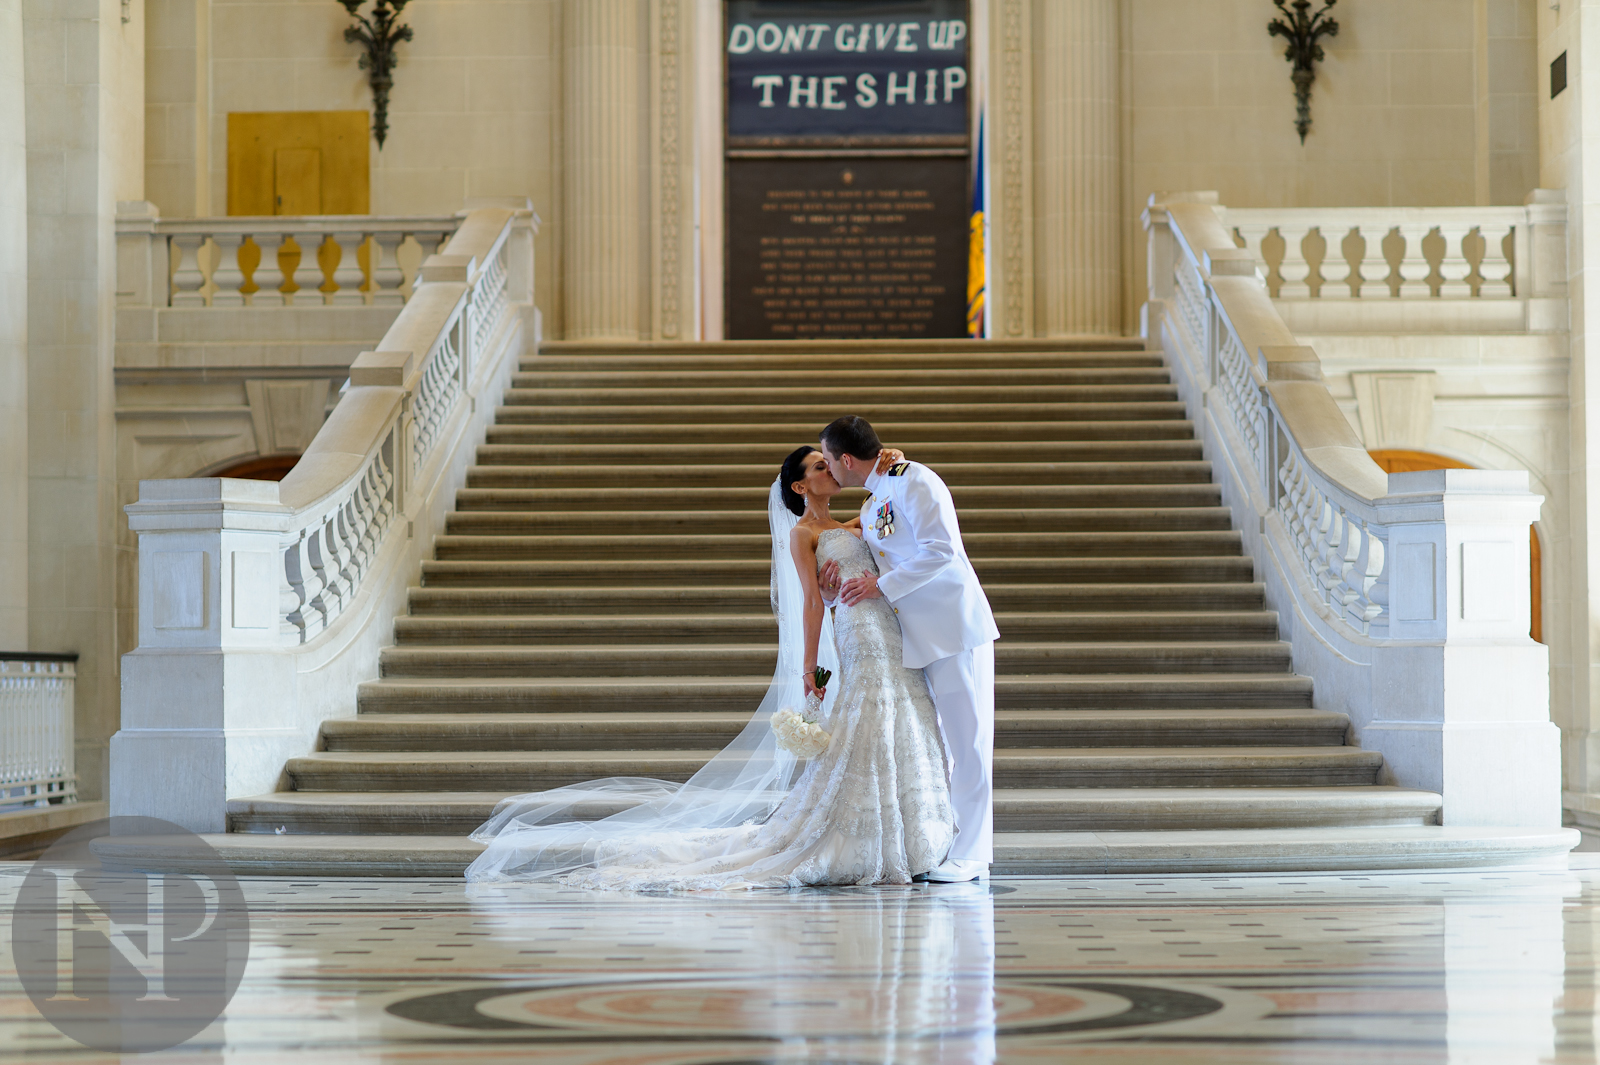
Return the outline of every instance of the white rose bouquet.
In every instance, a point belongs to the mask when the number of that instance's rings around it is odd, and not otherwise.
[[[831,739],[830,734],[820,727],[821,701],[815,694],[808,696],[803,712],[787,706],[774,714],[772,721],[778,747],[803,759],[815,757],[827,749]],[[817,689],[825,688],[832,672],[818,666],[814,675]]]

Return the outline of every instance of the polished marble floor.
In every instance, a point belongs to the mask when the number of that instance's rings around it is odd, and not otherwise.
[[[243,982],[222,1020],[174,1051],[119,1059],[187,1063],[505,1061],[594,1065],[801,1062],[945,1063],[1082,1061],[1132,1063],[1574,1063],[1595,1061],[1597,942],[1600,938],[1600,854],[1573,854],[1569,868],[1439,873],[1009,879],[990,884],[651,897],[594,895],[539,884],[473,890],[454,880],[245,880],[253,945]],[[21,989],[8,950],[0,988],[0,1056],[65,1063],[113,1060],[74,1045],[43,1021]],[[0,904],[8,911],[28,865],[0,863]]]

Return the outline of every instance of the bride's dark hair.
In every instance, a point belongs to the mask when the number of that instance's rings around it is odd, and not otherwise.
[[[794,491],[792,486],[796,481],[805,480],[807,459],[810,454],[818,453],[817,449],[809,445],[799,447],[787,457],[782,465],[779,476],[780,491],[784,503],[789,510],[797,516],[803,516],[806,506],[805,497]]]

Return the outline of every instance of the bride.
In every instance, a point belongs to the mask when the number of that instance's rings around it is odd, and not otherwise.
[[[818,584],[819,567],[834,561],[843,581],[876,568],[855,519],[848,525],[834,520],[828,506],[840,488],[817,449],[802,446],[787,458],[768,496],[772,539],[772,598],[779,625],[779,655],[772,685],[751,721],[737,738],[684,785],[645,778],[614,778],[507,798],[471,837],[487,847],[465,872],[469,882],[556,877],[566,885],[615,890],[697,890],[859,884],[902,884],[942,863],[955,835],[944,749],[923,671],[903,668],[900,625],[885,598],[871,598],[827,614]],[[783,708],[801,708],[810,690],[823,697],[821,725],[832,735],[825,750],[802,764],[778,745],[771,718]],[[836,683],[817,689],[811,672],[819,665],[836,673]]]

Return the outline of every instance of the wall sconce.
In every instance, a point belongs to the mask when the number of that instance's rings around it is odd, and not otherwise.
[[[1326,14],[1338,1],[1329,0],[1314,14],[1310,12],[1311,0],[1272,0],[1284,17],[1270,21],[1268,28],[1269,36],[1282,36],[1289,42],[1284,57],[1293,64],[1292,77],[1298,106],[1295,126],[1303,145],[1312,122],[1310,111],[1311,86],[1315,78],[1315,63],[1326,58],[1318,40],[1322,36],[1335,37],[1339,31],[1339,23]]]
[[[374,117],[373,132],[381,151],[387,132],[387,108],[389,92],[393,82],[392,73],[397,63],[393,49],[398,42],[412,40],[414,31],[408,26],[395,24],[408,0],[376,0],[371,17],[364,16],[359,11],[361,0],[338,0],[357,23],[344,29],[345,42],[362,44],[365,50],[359,61],[360,69],[367,70],[374,100]]]

